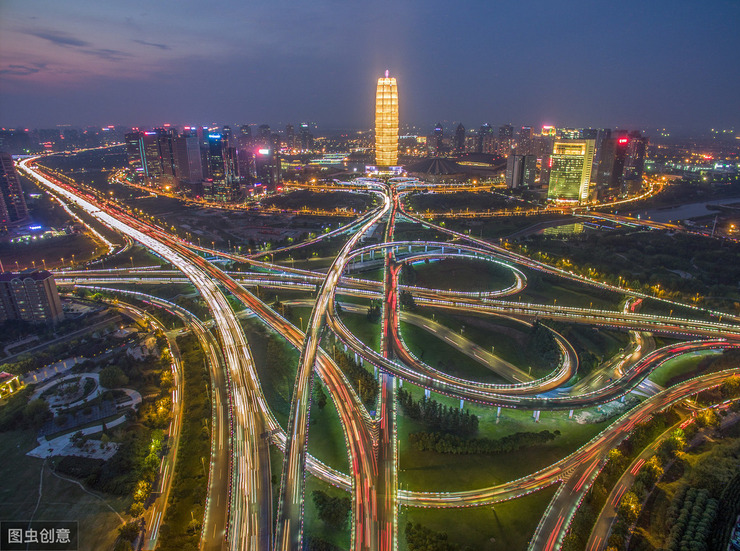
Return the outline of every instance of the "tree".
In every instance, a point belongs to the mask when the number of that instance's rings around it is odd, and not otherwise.
[[[332,497],[320,490],[315,490],[312,494],[313,501],[318,511],[319,518],[325,523],[336,528],[342,528],[347,520],[351,506],[351,500],[347,497]]]
[[[720,388],[723,398],[728,399],[736,397],[740,395],[740,376],[734,375],[724,380]]]
[[[617,513],[618,517],[624,521],[628,525],[632,525],[638,518],[640,510],[640,502],[638,496],[632,491],[630,491],[625,494],[620,503]]]
[[[319,410],[323,410],[327,403],[327,396],[323,389],[322,384],[316,384],[315,387],[315,391],[316,405],[318,406]]]
[[[111,389],[114,388],[118,388],[128,383],[128,378],[120,368],[116,366],[109,366],[100,371],[99,380],[101,386]]]
[[[23,414],[25,422],[30,426],[36,429],[40,428],[43,424],[51,415],[49,407],[46,401],[42,399],[37,399],[29,402],[24,409],[24,413]]]

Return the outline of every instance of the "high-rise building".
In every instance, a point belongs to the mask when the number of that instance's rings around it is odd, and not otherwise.
[[[477,153],[493,153],[495,146],[495,142],[493,129],[488,123],[484,123],[480,128],[478,138]]]
[[[444,131],[442,123],[437,123],[434,130],[433,135],[432,145],[434,149],[434,153],[438,156],[442,154],[443,149],[444,145]]]
[[[293,124],[288,124],[285,129],[286,135],[286,146],[289,151],[295,149],[295,133]]]
[[[258,127],[257,140],[260,145],[267,147],[269,147],[272,132],[270,126],[267,124],[263,124]]]
[[[309,123],[301,123],[299,133],[300,142],[300,146],[302,151],[309,151],[313,150],[313,135],[310,130],[310,126]]]
[[[384,78],[378,79],[376,94],[375,133],[375,147],[376,165],[385,167],[398,165],[399,108],[397,84],[395,77],[390,77],[387,70]]]
[[[19,273],[7,272],[0,273],[0,321],[13,320],[20,320],[35,323],[60,321],[64,316],[61,304],[54,279],[49,271],[26,270]]]
[[[616,136],[603,141],[599,154],[599,159],[596,176],[596,183],[600,199],[601,198],[621,196],[624,192],[624,167],[627,154],[629,140],[625,132],[616,134]]]
[[[6,231],[8,227],[21,224],[28,219],[28,210],[20,183],[11,155],[4,152],[0,152],[0,231]]]
[[[506,177],[506,185],[511,189],[515,189],[533,186],[535,182],[537,158],[533,155],[520,155],[512,154],[507,158]]]
[[[529,126],[522,126],[519,132],[519,135],[517,139],[516,151],[517,155],[529,155],[533,154],[533,146],[532,142],[533,134],[532,128]]]
[[[203,178],[203,170],[199,139],[194,135],[184,135],[173,138],[173,147],[176,177],[181,184],[186,184],[192,190],[194,185],[199,184]]]
[[[461,123],[456,127],[455,137],[455,141],[454,145],[455,153],[460,154],[465,151],[465,128]]]
[[[548,195],[549,200],[583,203],[588,201],[590,189],[590,180],[595,144],[595,140],[558,140],[554,143],[551,161]]]

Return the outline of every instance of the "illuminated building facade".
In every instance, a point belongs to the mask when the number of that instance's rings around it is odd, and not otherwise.
[[[46,271],[29,270],[18,273],[6,272],[0,274],[0,321],[11,320],[21,320],[34,323],[47,322],[57,322],[64,318],[61,304],[54,279],[50,272]]]
[[[549,200],[583,203],[588,202],[590,187],[590,179],[595,146],[595,140],[558,140],[554,142],[551,162],[548,195]]]
[[[378,80],[376,96],[375,141],[376,165],[385,167],[398,165],[398,141],[399,129],[398,96],[396,79],[388,76],[390,72],[386,71],[385,77]]]
[[[28,219],[28,211],[23,193],[11,155],[0,151],[0,231],[5,231],[10,226],[18,225],[24,222]]]

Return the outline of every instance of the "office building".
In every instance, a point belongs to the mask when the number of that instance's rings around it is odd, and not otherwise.
[[[506,183],[508,188],[513,189],[526,188],[534,186],[535,182],[537,159],[535,155],[520,155],[512,154],[507,158],[506,177]]]
[[[434,154],[438,156],[442,154],[443,150],[444,142],[444,132],[443,127],[441,123],[437,123],[434,130],[432,142],[432,145],[434,149]]]
[[[196,135],[184,135],[173,138],[173,148],[176,176],[179,184],[183,185],[191,191],[197,191],[196,188],[203,181],[203,170],[202,159],[199,140]]]
[[[556,140],[553,146],[550,169],[548,195],[548,200],[582,203],[588,202],[590,187],[590,181],[595,144],[595,140]]]
[[[300,144],[301,150],[305,152],[313,150],[313,143],[314,137],[310,130],[310,127],[308,123],[301,123],[299,133]]]
[[[454,149],[456,154],[460,154],[465,152],[465,139],[466,135],[465,132],[465,128],[461,123],[456,127]]]
[[[493,129],[488,123],[484,123],[480,128],[478,138],[477,153],[493,153],[495,148],[495,142]]]
[[[375,149],[376,165],[381,167],[396,166],[398,162],[399,111],[397,83],[395,78],[389,77],[389,73],[387,70],[384,78],[378,79],[376,94],[375,129]]]
[[[20,320],[33,323],[57,322],[63,319],[64,315],[54,279],[48,271],[26,270],[19,273],[7,272],[0,273],[0,321],[13,320]]]
[[[285,129],[286,137],[285,143],[287,149],[292,151],[295,147],[296,143],[294,126],[292,124],[288,124]]]
[[[533,132],[531,126],[523,126],[520,130],[517,140],[516,149],[516,155],[529,155],[533,154]]]
[[[28,211],[24,196],[11,154],[0,152],[0,231],[7,231],[8,227],[20,225],[28,220]]]

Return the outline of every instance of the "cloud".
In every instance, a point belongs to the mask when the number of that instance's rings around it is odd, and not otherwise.
[[[89,55],[101,58],[101,59],[109,61],[120,61],[124,59],[132,57],[132,54],[118,50],[103,48],[96,48],[92,49],[83,49],[79,51]]]
[[[154,43],[141,40],[133,40],[133,42],[143,45],[154,47],[163,50],[168,50],[172,49],[168,45],[159,43]]]
[[[26,31],[26,34],[43,39],[60,46],[69,47],[69,46],[76,47],[81,47],[90,46],[90,43],[77,38],[66,33],[55,31]]]
[[[6,68],[0,69],[0,75],[25,76],[37,73],[41,70],[42,66],[35,66],[33,67],[26,65],[10,64]]]

